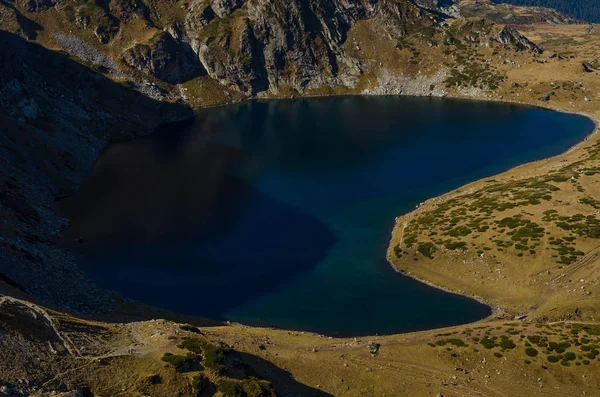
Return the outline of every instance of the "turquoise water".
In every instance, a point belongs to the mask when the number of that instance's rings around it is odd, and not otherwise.
[[[250,102],[200,111],[194,123],[165,126],[151,137],[112,145],[102,154],[89,178],[75,195],[57,202],[59,212],[73,221],[62,243],[74,251],[84,272],[99,285],[143,301],[183,313],[260,325],[314,331],[330,335],[390,334],[476,321],[490,314],[489,308],[470,299],[440,291],[393,272],[384,257],[395,217],[414,208],[418,203],[471,181],[532,161],[561,153],[593,132],[593,123],[585,117],[505,104],[426,98],[377,97],[340,97],[332,98]]]

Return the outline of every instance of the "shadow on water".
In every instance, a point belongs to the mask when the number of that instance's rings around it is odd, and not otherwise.
[[[63,237],[62,244],[76,252],[85,271],[98,285],[121,292],[127,296],[184,314],[199,314],[224,319],[222,315],[247,301],[252,301],[314,267],[326,254],[336,239],[328,226],[315,217],[260,192],[241,178],[229,173],[233,164],[238,164],[244,154],[240,150],[209,142],[184,132],[190,125],[179,123],[168,128],[184,128],[177,133],[169,133],[159,129],[155,137],[123,143],[109,147],[99,160],[92,174],[75,195],[60,200],[57,204],[60,214],[74,221]]]
[[[491,313],[489,308],[469,299],[441,291],[395,273],[384,260],[394,216],[407,212],[422,200],[523,163],[561,153],[593,131],[593,122],[582,117],[504,104],[421,98],[375,98],[349,97],[302,100],[256,101],[200,111],[193,125],[167,126],[152,137],[109,146],[78,193],[57,203],[59,213],[73,221],[62,243],[74,251],[83,270],[98,284],[134,298],[182,313],[244,322],[248,324],[315,331],[332,335],[389,334],[477,321]]]

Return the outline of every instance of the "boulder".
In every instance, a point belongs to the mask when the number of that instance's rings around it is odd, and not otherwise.
[[[380,344],[373,341],[369,341],[367,344],[367,348],[370,354],[374,355],[378,354],[379,350],[381,346]]]
[[[588,63],[584,62],[582,64],[582,68],[585,73],[590,73],[594,71],[592,67]]]

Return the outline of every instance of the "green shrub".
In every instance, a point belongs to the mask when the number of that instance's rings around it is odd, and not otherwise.
[[[557,353],[564,353],[565,350],[571,346],[572,345],[568,342],[559,342],[561,343],[553,342],[549,342],[549,346],[548,349],[549,351],[553,351],[553,350]]]
[[[428,243],[423,243],[419,244],[418,249],[419,252],[426,257],[432,259],[433,257],[433,253],[437,252],[435,246],[430,242],[426,242]]]
[[[585,357],[589,358],[590,359],[595,359],[600,353],[597,349],[592,349],[591,351],[586,354],[585,353]]]
[[[245,391],[239,383],[240,382],[236,382],[224,379],[222,379],[217,382],[217,388],[224,396],[229,397],[246,397],[247,395]]]
[[[162,358],[162,361],[166,362],[172,365],[176,368],[180,368],[183,364],[188,358],[184,356],[176,355],[166,352]]]
[[[561,357],[556,355],[549,355],[547,358],[548,361],[552,363],[556,363],[556,362],[560,361]]]
[[[226,368],[223,363],[228,352],[228,350],[219,346],[214,345],[206,342],[203,346],[204,358],[203,364],[207,368],[219,373]]]
[[[530,348],[532,347],[528,348],[527,348],[525,352],[527,356],[532,357],[534,357],[538,355],[538,351],[534,348]]]
[[[501,350],[514,349],[516,346],[512,340],[513,339],[506,338],[502,338],[502,339],[499,344],[499,346],[503,349]]]
[[[502,353],[498,352],[495,352],[493,353],[495,357],[499,358],[503,357]]]
[[[436,341],[435,344],[439,346],[443,346],[447,344],[449,344],[453,345],[457,347],[467,347],[468,345],[462,339],[456,338],[452,338],[448,339],[444,339]]]
[[[465,243],[467,242],[460,241],[456,241],[456,242],[448,240],[444,243],[445,248],[446,248],[449,250],[454,250],[461,249],[461,250],[465,248],[467,244]]]
[[[197,354],[202,354],[203,348],[203,346],[207,343],[197,338],[190,338],[192,339],[187,339],[185,340],[181,343],[176,346],[181,349],[186,349]]]
[[[277,397],[277,395],[271,384],[268,382],[258,380],[254,378],[250,378],[241,381],[241,386],[244,390],[247,396],[248,397]]]
[[[487,337],[482,338],[480,342],[480,344],[484,346],[484,348],[489,349],[496,347],[496,343],[491,339],[486,336]]]

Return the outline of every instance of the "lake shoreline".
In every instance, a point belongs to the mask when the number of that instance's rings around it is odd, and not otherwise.
[[[576,151],[585,143],[591,140],[599,141],[600,133],[600,117],[588,112],[566,109],[561,107],[524,101],[510,100],[495,98],[487,98],[452,96],[447,96],[447,98],[470,100],[480,102],[488,102],[503,103],[542,109],[561,113],[581,116],[590,120],[594,125],[593,130],[580,141],[564,151],[556,155],[517,165],[505,171],[495,174],[464,184],[457,188],[440,195],[432,197],[422,202],[418,207],[406,213],[397,215],[396,220],[413,215],[418,210],[434,201],[443,201],[448,197],[456,196],[473,186],[476,186],[487,180],[504,176],[523,168],[530,167],[546,162],[555,161]],[[473,299],[491,308],[493,313],[481,321],[493,320],[494,318],[515,319],[520,318],[524,313],[513,312],[477,294],[452,287],[451,282],[446,286],[431,281],[425,276],[418,276],[408,271],[399,270],[393,261],[392,252],[393,240],[398,227],[397,221],[389,234],[391,235],[386,255],[386,259],[390,266],[397,272],[432,287]]]
[[[247,101],[267,101],[298,100],[315,98],[362,97],[413,97],[417,98],[448,99],[470,102],[507,104],[512,105],[581,116],[587,118],[594,124],[594,128],[590,134],[566,150],[556,155],[528,162],[514,166],[502,172],[478,179],[437,196],[431,197],[424,201],[437,200],[456,193],[468,186],[479,183],[484,180],[500,176],[520,168],[561,157],[579,148],[584,143],[590,139],[596,139],[600,129],[600,118],[588,112],[567,109],[547,104],[496,98],[478,97],[455,95],[414,95],[392,94],[362,93],[354,94],[313,94],[288,97],[278,97],[250,98],[236,103],[241,103]],[[408,272],[400,271],[394,264],[391,258],[392,237],[390,239],[385,259],[395,272],[433,288],[452,294],[472,299],[488,307],[492,311],[489,315],[477,321],[488,321],[496,319],[518,317],[521,313],[512,313],[505,308],[501,307],[478,295],[437,284],[427,279]],[[205,107],[195,108],[194,113],[209,108],[228,106],[235,103],[229,103]],[[415,210],[402,214],[395,214],[396,218],[412,214]],[[393,236],[396,227],[393,227],[389,234]]]
[[[572,114],[582,116],[591,120],[594,124],[594,129],[581,141],[577,143],[565,151],[557,155],[525,163],[512,167],[506,171],[476,180],[449,191],[441,195],[432,197],[424,201],[425,203],[431,200],[438,200],[450,195],[455,194],[462,189],[470,185],[479,183],[484,180],[500,176],[522,167],[564,156],[570,152],[577,149],[581,144],[594,137],[600,132],[600,119],[593,115],[585,112],[573,111],[564,110],[558,107],[537,104],[529,102],[498,99],[472,98],[468,98],[457,96],[446,96],[445,98],[464,100],[469,100],[479,102],[488,102],[512,104],[519,106],[524,106],[557,112],[567,114]],[[510,317],[518,316],[520,313],[512,313],[501,307],[478,295],[436,284],[422,277],[417,276],[409,272],[400,271],[395,265],[392,260],[392,245],[393,237],[390,237],[390,241],[386,255],[386,260],[393,269],[397,272],[429,286],[446,292],[463,296],[477,301],[487,306],[491,309],[491,314],[479,321],[499,319],[507,315]],[[402,214],[397,214],[396,219],[413,213],[415,210]],[[396,228],[394,226],[389,234],[393,236]]]
[[[409,273],[398,272],[403,275],[413,279],[423,284],[451,294],[465,297],[481,303],[490,309],[491,313],[487,316],[477,321],[484,321],[505,314],[504,309],[492,304],[480,297],[475,295],[471,295],[467,292],[459,290],[455,290],[438,285],[430,281],[425,278],[421,278]],[[370,94],[366,95],[356,94],[344,95],[317,95],[292,98],[251,98],[246,101],[251,101],[294,100],[298,100],[314,98],[351,97],[405,97],[426,98],[431,96],[405,95],[382,95]],[[486,99],[468,98],[457,96],[447,96],[445,97],[433,97],[441,100],[445,99],[469,101],[481,103],[486,102],[495,102],[511,104],[516,106],[534,108],[565,113],[577,114],[587,116],[586,114],[571,112],[564,112],[559,109],[512,101],[495,101]],[[399,271],[390,262],[388,255],[386,253],[386,260],[392,267],[395,271]],[[198,108],[194,111],[200,111],[209,108],[216,108],[214,106],[203,108]],[[528,163],[513,167],[503,172],[507,172]],[[438,196],[433,197],[439,197],[453,193],[450,191]],[[217,107],[235,105],[233,104],[222,104]],[[598,121],[593,119],[595,125],[598,126]],[[157,129],[165,126],[165,124],[161,124]],[[461,189],[465,185],[462,185],[456,189]],[[573,146],[575,147],[582,143],[580,142]],[[398,333],[389,333],[390,336]],[[431,328],[425,328],[422,330],[427,330]],[[470,183],[475,183],[479,180],[475,181]],[[564,154],[562,153],[556,156]]]

